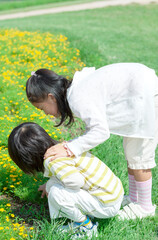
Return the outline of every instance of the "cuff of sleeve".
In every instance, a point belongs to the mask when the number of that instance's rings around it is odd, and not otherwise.
[[[51,180],[51,179],[49,179],[46,184],[46,191],[48,194],[52,185]]]
[[[83,153],[83,149],[80,149],[82,148],[78,147],[76,143],[74,143],[74,140],[71,142],[67,142],[67,145],[68,147],[75,156],[77,157]]]

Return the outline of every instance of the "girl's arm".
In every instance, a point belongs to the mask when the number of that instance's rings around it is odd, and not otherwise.
[[[78,86],[76,81],[76,87],[72,87],[69,92],[67,97],[69,105],[74,115],[80,118],[85,122],[86,126],[86,130],[84,134],[68,143],[68,147],[75,156],[81,155],[82,153],[91,149],[108,139],[110,137],[109,124],[108,126],[109,119],[107,119],[106,111],[106,107],[108,103],[108,94],[106,89],[104,85],[104,80],[98,82],[97,76],[92,77],[85,79]],[[67,153],[63,146],[55,146],[48,150],[49,154],[53,156],[52,161],[56,157],[67,156]],[[47,158],[48,156],[47,151],[46,156]]]
[[[79,107],[77,103],[75,108],[79,110],[77,111],[74,110],[76,116],[77,116],[83,120],[86,124],[86,129],[85,133],[81,136],[67,143],[68,150],[71,155],[69,155],[67,150],[64,148],[63,144],[59,144],[49,148],[45,154],[44,158],[52,157],[52,161],[57,158],[62,157],[72,156],[75,155],[76,157],[80,155],[84,152],[89,150],[93,148],[106,140],[110,137],[110,133],[105,112],[105,107],[101,109],[100,110],[99,103],[98,103],[90,105],[87,102],[87,108],[83,103],[82,108],[80,104],[79,103]]]

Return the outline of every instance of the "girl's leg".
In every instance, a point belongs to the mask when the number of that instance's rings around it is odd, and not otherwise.
[[[129,197],[132,202],[137,202],[138,198],[137,197],[137,188],[136,186],[134,173],[132,169],[128,168],[128,173],[129,187]]]
[[[129,185],[129,194],[131,201],[137,202],[144,209],[149,211],[153,209],[151,198],[152,192],[152,176],[151,171],[150,169],[156,166],[154,156],[155,158],[155,151],[157,143],[157,139],[148,139],[124,138],[124,145],[125,155],[128,163]]]
[[[138,170],[133,170],[129,169],[129,172],[133,171],[133,175],[135,180],[135,184],[137,191],[138,196],[137,203],[144,209],[148,211],[152,210],[153,208],[151,196],[152,196],[152,174],[150,169]]]
[[[131,188],[132,189],[134,185],[134,181],[135,179],[135,183],[136,189],[134,186],[134,191],[133,196],[137,191],[137,200],[142,209],[147,210],[150,212],[154,208],[152,205],[151,197],[152,193],[152,176],[151,169],[155,167],[156,166],[155,159],[155,150],[157,146],[158,140],[158,95],[156,95],[155,98],[155,108],[156,122],[155,135],[154,139],[146,139],[132,138],[124,137],[123,142],[123,143],[126,159],[128,163],[128,172],[131,176],[132,182],[131,180],[131,184],[129,180],[129,189]],[[129,194],[131,194],[130,192],[133,190],[129,190]],[[134,175],[134,179],[133,178]]]

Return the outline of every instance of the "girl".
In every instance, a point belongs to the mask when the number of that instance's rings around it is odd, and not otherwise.
[[[28,80],[26,86],[27,97],[34,106],[42,110],[47,114],[51,114],[60,119],[58,126],[68,119],[68,125],[74,121],[73,114],[83,120],[86,125],[86,130],[85,134],[69,142],[54,146],[47,150],[45,157],[51,156],[52,162],[56,157],[77,156],[105,141],[113,134],[123,136],[123,143],[125,154],[127,161],[129,181],[129,196],[125,197],[123,203],[122,218],[146,217],[155,214],[155,206],[152,205],[151,195],[152,183],[152,177],[151,168],[155,168],[155,151],[158,140],[158,79],[153,70],[141,64],[135,63],[118,63],[105,66],[99,69],[91,68],[83,68],[82,72],[77,71],[74,76],[72,82],[50,70],[42,69],[37,70]]]
[[[92,235],[97,235],[97,225],[92,223],[90,219],[87,215],[100,218],[108,218],[116,215],[120,208],[124,192],[121,182],[104,163],[97,158],[88,153],[87,152],[78,157],[69,157],[59,158],[52,161],[48,157],[44,162],[44,155],[46,151],[50,146],[54,146],[57,142],[52,139],[44,130],[42,127],[34,123],[23,123],[15,128],[11,133],[8,140],[8,148],[10,156],[14,162],[18,165],[21,170],[28,174],[38,172],[43,172],[45,177],[50,177],[46,185],[46,190],[48,197],[49,209],[51,218],[66,217],[74,221],[70,227],[73,231],[80,231],[79,235],[75,234],[74,237],[76,239],[85,234],[91,239]],[[41,185],[39,190],[45,190],[45,185]]]

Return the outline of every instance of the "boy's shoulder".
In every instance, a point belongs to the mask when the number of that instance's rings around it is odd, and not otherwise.
[[[44,167],[49,169],[53,167],[58,167],[63,165],[76,166],[76,167],[80,165],[84,162],[85,163],[90,160],[91,160],[92,163],[92,161],[99,162],[100,162],[105,165],[105,163],[91,153],[89,152],[85,152],[80,155],[81,156],[75,157],[76,156],[72,157],[64,157],[58,158],[52,161],[51,162],[51,157],[50,157],[45,160],[44,161]]]
[[[75,158],[74,159],[74,160],[77,165],[79,165],[83,162],[86,162],[90,160],[91,162],[95,161],[93,162],[101,162],[102,164],[106,164],[97,157],[91,153],[89,152],[85,152],[83,153],[79,156]]]
[[[58,158],[54,160],[51,161],[51,157],[48,157],[50,158],[45,159],[43,163],[44,167],[44,176],[46,177],[50,177],[55,174],[53,173],[60,170],[61,170],[67,167],[74,167],[75,165],[75,163],[72,157],[66,157]]]
[[[47,167],[51,168],[50,167],[57,165],[60,165],[65,164],[72,165],[76,164],[74,162],[74,157],[66,157],[56,158],[55,160],[51,160],[51,157],[48,157],[48,158],[44,160],[44,165],[45,169]]]

